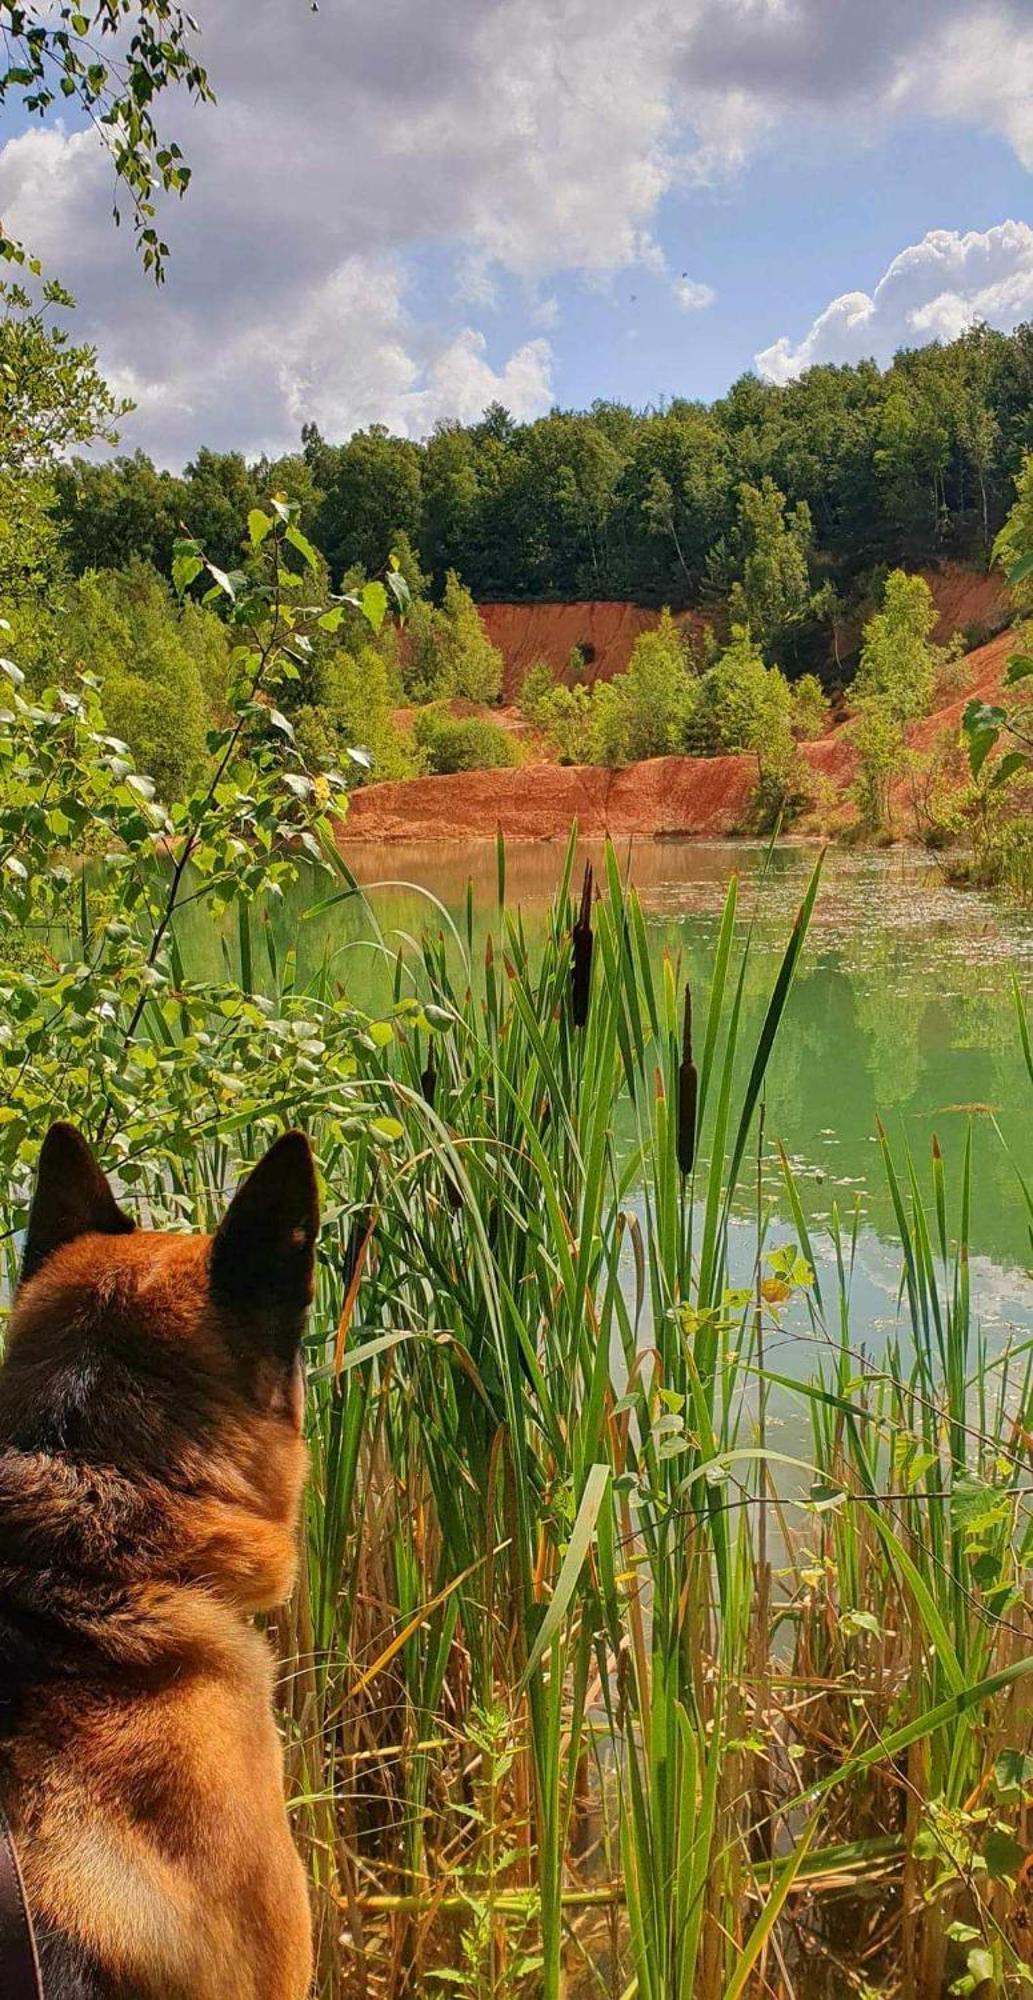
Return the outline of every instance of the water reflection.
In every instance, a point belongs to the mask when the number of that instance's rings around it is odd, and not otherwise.
[[[835,1203],[843,1215],[859,1200],[863,1216],[855,1282],[858,1320],[880,1344],[896,1315],[899,1262],[893,1213],[879,1158],[875,1121],[881,1117],[897,1150],[910,1144],[925,1183],[934,1132],[956,1186],[966,1131],[973,1125],[975,1166],[971,1232],[978,1311],[997,1340],[1033,1326],[1028,1225],[1015,1180],[1016,1167],[1033,1182],[1033,1096],[1019,1044],[1011,982],[1014,974],[1033,998],[1033,919],[989,898],[949,889],[924,855],[895,849],[887,853],[830,852],[804,956],[768,1077],[765,1129],[785,1144],[799,1178],[805,1212],[819,1237]],[[755,1039],[788,931],[815,859],[813,851],[785,844],[769,858],[760,845],[669,841],[630,845],[620,852],[642,899],[657,962],[672,953],[701,997],[707,990],[717,925],[730,875],[741,876],[740,928],[754,924],[755,946],[745,993],[746,1040]],[[472,884],[475,939],[497,920],[497,861],[492,843],[460,849],[418,845],[349,848],[348,858],[388,943],[414,936],[429,920],[448,935],[447,922],[428,892],[463,931],[468,884]],[[373,943],[375,927],[358,897],[309,922],[301,921],[307,903],[326,892],[326,883],[300,885],[276,922],[284,940],[297,939],[301,979],[331,952],[337,976],[355,1003],[375,1011],[389,1004],[391,966]],[[506,902],[521,907],[531,937],[555,888],[563,854],[555,844],[511,847],[506,858]],[[219,942],[199,925],[189,936],[189,956],[215,973]],[[777,1235],[782,1187],[772,1160],[767,1189]]]

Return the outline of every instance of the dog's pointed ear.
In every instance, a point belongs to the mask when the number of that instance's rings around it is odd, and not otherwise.
[[[215,1302],[235,1315],[247,1315],[260,1341],[264,1333],[277,1352],[289,1357],[299,1341],[304,1313],[312,1296],[315,1246],[319,1223],[318,1192],[313,1158],[307,1138],[299,1131],[290,1131],[279,1138],[238,1188],[213,1240],[209,1281]]]
[[[50,1127],[42,1146],[28,1224],[21,1273],[22,1282],[31,1278],[57,1249],[87,1233],[122,1235],[134,1231],[135,1222],[118,1207],[108,1182],[84,1139],[73,1126],[59,1121]]]

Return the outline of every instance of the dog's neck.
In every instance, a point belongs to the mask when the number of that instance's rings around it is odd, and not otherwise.
[[[130,1480],[113,1468],[83,1463],[60,1454],[0,1447],[0,1668],[17,1681],[32,1661],[33,1671],[153,1671],[203,1651],[229,1645],[249,1615],[283,1600],[293,1578],[296,1539],[290,1527],[255,1510],[255,1495],[224,1468],[193,1491],[172,1493],[157,1480]]]

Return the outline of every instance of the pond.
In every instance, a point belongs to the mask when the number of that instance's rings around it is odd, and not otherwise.
[[[766,1127],[770,1142],[781,1141],[792,1160],[817,1251],[834,1204],[848,1221],[857,1200],[862,1216],[854,1284],[854,1320],[876,1350],[897,1318],[900,1246],[875,1130],[881,1118],[902,1168],[906,1143],[927,1191],[932,1137],[942,1146],[954,1216],[965,1136],[971,1125],[974,1151],[971,1228],[973,1300],[991,1346],[1033,1331],[1028,1220],[1016,1171],[1033,1183],[1033,1096],[1018,1033],[1012,980],[1033,1000],[1033,917],[994,899],[949,888],[928,856],[911,850],[830,852],[801,965],[767,1080]],[[665,951],[678,955],[700,1001],[707,991],[718,922],[731,874],[740,876],[740,929],[755,928],[746,996],[747,1043],[754,1041],[790,927],[816,858],[813,850],[787,843],[769,855],[762,844],[673,842],[637,844],[620,854],[640,894],[658,962]],[[298,938],[301,977],[331,950],[340,982],[356,1004],[376,1011],[388,1003],[391,976],[369,912],[393,947],[427,924],[448,929],[433,897],[462,929],[470,881],[478,930],[497,920],[497,864],[492,843],[464,847],[397,845],[348,848],[348,864],[369,899],[347,901],[309,923],[298,923],[307,902],[326,894],[326,884],[299,886],[283,919],[283,934]],[[520,907],[531,936],[555,889],[563,857],[559,844],[510,847],[506,859],[506,902]],[[772,1159],[768,1187],[775,1237],[785,1220],[784,1194]],[[218,946],[198,928],[189,939],[189,957],[211,960]]]

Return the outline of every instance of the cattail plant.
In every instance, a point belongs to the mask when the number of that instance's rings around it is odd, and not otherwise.
[[[688,1175],[691,1171],[695,1160],[698,1083],[697,1071],[692,1055],[692,1006],[691,989],[687,983],[685,993],[683,1027],[682,1054],[678,1077],[677,1157],[681,1174]]]
[[[585,866],[579,911],[572,932],[571,1001],[574,1027],[583,1028],[587,1025],[589,1009],[594,942],[591,921],[593,890],[593,869],[590,860]]]

